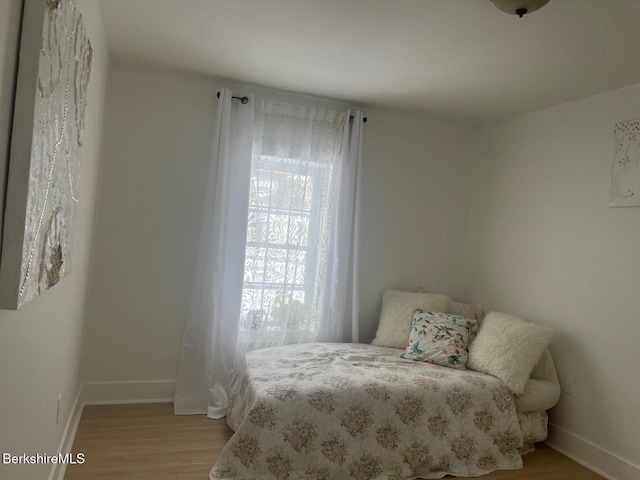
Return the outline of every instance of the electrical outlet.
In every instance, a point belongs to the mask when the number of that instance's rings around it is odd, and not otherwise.
[[[564,393],[569,396],[574,396],[575,392],[575,387],[576,381],[575,377],[571,375],[567,375],[565,381],[564,389]]]
[[[61,406],[62,394],[59,394],[57,402],[56,420],[56,424],[59,424],[61,410]]]

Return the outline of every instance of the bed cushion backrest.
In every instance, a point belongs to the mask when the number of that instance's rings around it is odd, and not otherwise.
[[[482,309],[472,304],[457,301],[450,299],[447,309],[447,313],[471,319],[477,321],[471,330],[467,348],[469,347],[474,340],[481,325],[481,322],[484,317],[484,313]],[[416,290],[416,292],[423,293],[429,293],[426,287],[419,286]]]
[[[540,411],[544,411],[553,407],[559,400],[561,393],[560,384],[552,356],[548,348],[546,348],[538,361],[525,385],[523,393],[515,396],[516,407],[519,412]]]
[[[467,303],[459,302],[454,300],[450,300],[449,305],[449,309],[450,313],[456,315],[463,316],[467,318],[476,320],[479,322],[484,318],[484,314],[482,310],[471,304]]]
[[[450,298],[444,295],[428,293],[407,292],[387,289],[382,293],[382,305],[377,333],[371,344],[379,346],[400,349],[405,349],[408,343],[413,319],[413,315],[416,310],[421,310],[425,312],[442,312],[447,313]]]
[[[481,322],[484,317],[484,312],[478,307],[472,304],[468,303],[461,302],[451,299],[449,301],[447,313],[464,317],[477,320]],[[419,286],[416,290],[416,292],[421,293],[430,293],[426,287]]]

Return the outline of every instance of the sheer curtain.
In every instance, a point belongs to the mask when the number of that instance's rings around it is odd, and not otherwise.
[[[327,272],[330,276],[324,307],[323,323],[321,322],[318,340],[323,341],[358,343],[359,339],[359,291],[358,272],[359,250],[360,196],[362,172],[362,150],[363,116],[362,112],[347,112],[347,118],[352,120],[346,122],[343,131],[342,148],[336,192],[336,213],[332,228],[332,240],[330,244]]]
[[[291,343],[318,341],[358,342],[357,263],[359,188],[361,170],[362,114],[291,105],[282,102],[250,101],[248,105],[230,104],[232,93],[225,89],[221,95],[213,160],[218,165],[208,182],[212,189],[210,211],[205,213],[197,279],[183,344],[176,390],[175,413],[206,413],[217,419],[225,414],[234,358],[248,350]],[[236,148],[220,148],[224,139]],[[229,164],[226,176],[220,166]]]
[[[352,341],[351,326],[346,330],[342,325],[346,318],[344,304],[350,266],[353,214],[345,214],[344,210],[354,211],[356,160],[349,158],[351,125],[349,112],[339,112],[317,108],[296,106],[277,102],[259,102],[256,106],[249,211],[249,217],[239,346],[244,349],[320,340],[329,341]]]
[[[232,100],[232,91],[221,89],[213,140],[211,164],[208,175],[194,285],[180,356],[174,401],[175,414],[206,414],[211,418],[221,418],[226,415],[231,377],[236,354],[236,341],[242,293],[244,250],[247,228],[248,195],[251,164],[253,109]]]

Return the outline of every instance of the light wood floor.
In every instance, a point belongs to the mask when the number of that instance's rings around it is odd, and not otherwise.
[[[68,465],[65,480],[192,480],[207,480],[209,472],[221,450],[233,433],[227,426],[224,420],[210,420],[202,416],[173,416],[173,404],[146,404],[138,405],[85,406],[73,448],[73,453],[84,453],[86,461],[81,465]],[[523,470],[495,472],[481,478],[488,480],[603,480],[599,476],[544,445],[540,444],[534,452],[524,456],[524,466]]]

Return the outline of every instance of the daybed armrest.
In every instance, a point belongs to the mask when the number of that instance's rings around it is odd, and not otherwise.
[[[556,404],[560,397],[561,390],[555,366],[550,352],[547,347],[543,353],[538,363],[532,372],[529,379],[525,385],[524,393],[515,396],[516,409],[521,412],[536,411],[544,411],[550,409]]]

